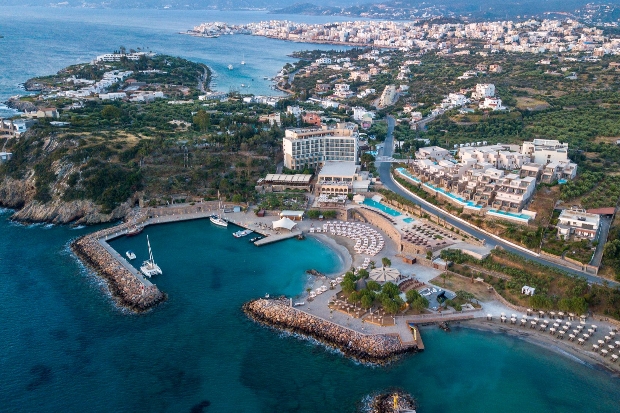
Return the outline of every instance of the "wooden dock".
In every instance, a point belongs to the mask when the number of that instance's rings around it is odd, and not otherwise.
[[[302,231],[297,230],[286,234],[281,234],[268,236],[259,240],[253,243],[257,246],[260,246],[281,241],[284,240],[296,237],[301,234],[302,234]]]

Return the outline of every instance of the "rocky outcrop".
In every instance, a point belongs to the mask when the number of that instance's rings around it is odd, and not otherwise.
[[[12,219],[23,222],[48,222],[56,224],[76,223],[77,224],[96,224],[114,221],[124,218],[127,215],[131,208],[129,204],[123,204],[108,214],[101,213],[101,207],[89,200],[80,200],[65,202],[56,200],[51,202],[42,204],[36,201],[32,201],[26,204],[13,215]]]
[[[291,307],[287,300],[275,299],[257,299],[244,304],[243,311],[252,319],[263,324],[311,337],[329,346],[340,350],[347,356],[363,363],[378,364],[387,363],[399,355],[417,351],[416,347],[407,347],[403,345],[398,337],[389,335],[365,335]]]
[[[15,209],[22,208],[34,195],[35,190],[34,186],[23,180],[19,180],[8,178],[0,181],[0,206]]]
[[[6,106],[13,109],[23,112],[36,110],[38,108],[31,102],[27,101],[23,101],[18,98],[11,98],[7,101],[6,102]]]
[[[132,224],[125,223],[118,226],[99,231],[82,237],[71,243],[71,249],[84,263],[92,268],[106,281],[112,296],[120,306],[137,313],[145,312],[167,299],[167,295],[163,293],[154,285],[146,285],[120,263],[100,244],[99,240],[109,234],[126,229]]]
[[[399,389],[395,389],[387,392],[376,394],[370,398],[367,403],[364,404],[360,410],[361,412],[374,413],[388,413],[411,412],[416,412],[416,404],[414,399],[410,394]]]
[[[132,208],[132,202],[127,202],[117,207],[110,213],[102,213],[100,206],[89,200],[79,200],[67,202],[57,199],[47,203],[42,203],[33,199],[36,191],[33,182],[29,180],[21,180],[6,178],[0,182],[0,206],[17,210],[11,218],[16,221],[25,222],[47,222],[57,224],[75,223],[80,224],[97,224],[115,221],[125,218]]]

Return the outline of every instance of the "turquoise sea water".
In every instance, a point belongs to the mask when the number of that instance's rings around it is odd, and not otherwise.
[[[82,8],[2,7],[0,0],[0,14],[2,21],[0,32],[4,37],[0,41],[0,103],[13,95],[25,93],[19,84],[34,76],[50,75],[69,65],[91,61],[97,55],[118,50],[120,46],[135,49],[139,47],[156,52],[182,57],[207,64],[214,72],[214,89],[228,92],[231,88],[244,93],[268,95],[280,95],[264,77],[273,78],[287,62],[294,62],[293,58],[286,56],[297,50],[332,49],[346,49],[342,46],[301,44],[245,35],[229,35],[211,39],[193,37],[179,34],[205,21],[219,21],[237,24],[276,18],[264,12],[225,12],[201,10],[191,11],[94,9]],[[278,15],[277,19],[288,19],[292,21],[327,22],[344,18],[321,16],[300,16]],[[13,114],[0,108],[0,117]],[[231,72],[227,67],[230,63],[235,67]],[[246,65],[239,65],[244,58]],[[241,88],[242,84],[250,86]]]
[[[91,229],[73,230],[67,227],[25,226],[8,223],[6,212],[0,218],[0,338],[0,398],[3,412],[110,412],[188,412],[202,401],[209,400],[208,412],[350,412],[367,393],[393,386],[400,386],[418,397],[421,413],[442,412],[449,408],[464,412],[498,411],[507,412],[583,412],[596,405],[596,412],[615,412],[620,395],[620,382],[609,375],[549,351],[509,337],[460,329],[448,334],[435,328],[422,331],[427,350],[384,369],[358,365],[313,343],[267,329],[247,320],[239,308],[245,300],[266,294],[295,294],[303,290],[308,267],[327,272],[339,263],[336,256],[317,242],[291,240],[259,248],[231,236],[235,228],[216,228],[206,220],[149,227],[138,237],[117,239],[112,245],[121,252],[131,248],[139,255],[137,262],[146,257],[146,233],[151,240],[156,260],[165,274],[153,280],[170,295],[169,301],[149,314],[138,316],[125,314],[115,308],[97,279],[84,270],[66,249],[69,240]]]

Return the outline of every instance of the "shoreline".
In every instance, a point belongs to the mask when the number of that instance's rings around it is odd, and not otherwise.
[[[350,251],[346,246],[339,243],[333,238],[323,234],[308,233],[304,233],[304,236],[311,237],[331,250],[335,254],[338,256],[340,262],[338,268],[324,275],[330,279],[343,274],[348,271],[354,265],[354,258]]]
[[[478,331],[504,335],[525,341],[535,346],[544,348],[571,360],[598,370],[603,370],[615,377],[620,377],[620,366],[616,363],[604,363],[599,359],[600,355],[594,356],[592,351],[586,350],[592,346],[585,344],[583,346],[573,345],[569,344],[568,339],[560,340],[551,335],[547,332],[541,332],[527,328],[521,328],[516,326],[497,324],[492,321],[487,321],[486,318],[479,318],[460,322],[457,326],[463,328]]]

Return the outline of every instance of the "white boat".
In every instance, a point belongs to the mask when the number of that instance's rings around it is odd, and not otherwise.
[[[301,306],[305,305],[305,302],[296,302],[295,301],[294,306]]]
[[[244,54],[243,56],[243,60],[241,61],[241,65],[245,65]]]
[[[229,70],[233,70],[233,65],[231,64],[229,64],[228,67]]]
[[[136,259],[136,255],[132,250],[128,250],[127,252],[126,250],[126,255],[129,260],[133,260]]]
[[[150,278],[154,275],[162,275],[162,271],[158,265],[154,261],[152,252],[149,239],[147,234],[147,241],[149,252],[149,260],[144,261],[142,267],[141,265],[140,270],[145,276]]]
[[[213,215],[210,217],[210,221],[214,224],[219,226],[226,227],[228,226],[228,222],[217,215]]]
[[[234,237],[239,238],[246,236],[253,232],[252,230],[248,229],[244,230],[241,230],[234,233],[233,234]]]

